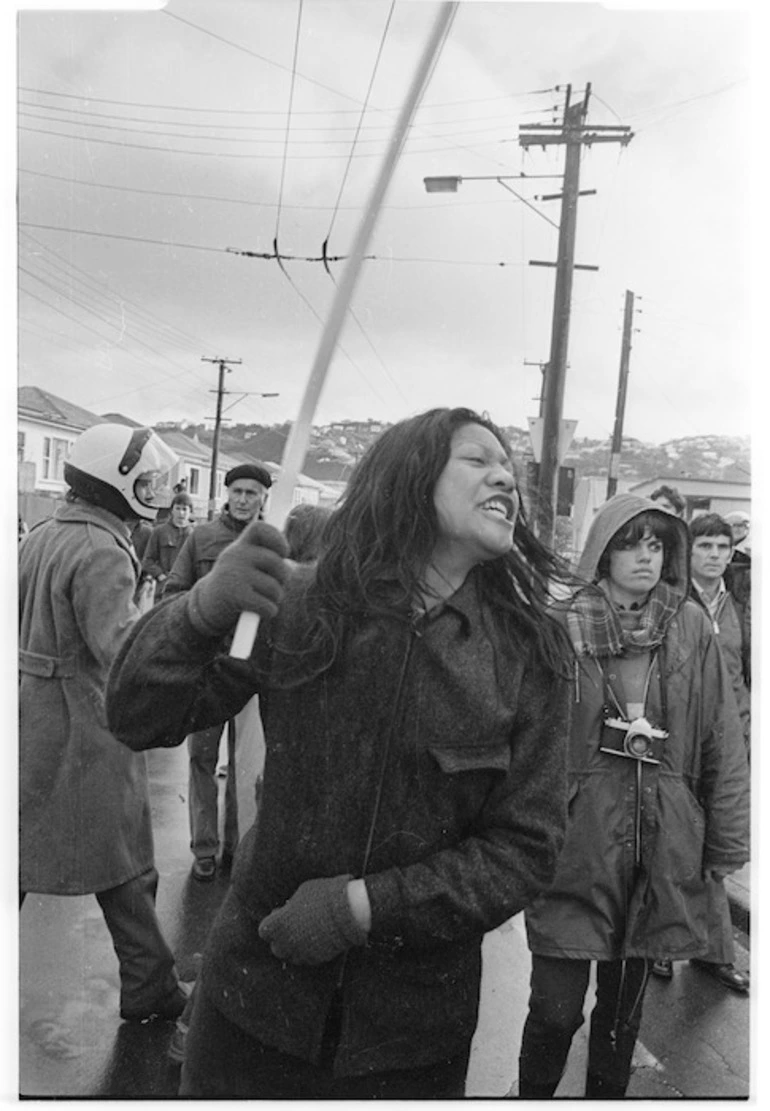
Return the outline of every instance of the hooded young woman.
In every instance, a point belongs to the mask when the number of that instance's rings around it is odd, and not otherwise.
[[[553,1096],[561,1077],[574,1034],[580,1026],[591,961],[597,961],[597,1002],[592,1013],[586,1094],[589,1098],[625,1095],[651,961],[661,955],[682,959],[705,954],[708,949],[707,911],[716,879],[739,868],[749,859],[749,778],[739,715],[711,624],[700,607],[688,598],[687,533],[684,523],[645,498],[623,493],[610,500],[596,514],[579,567],[579,576],[588,583],[565,605],[562,616],[577,655],[569,761],[569,819],[566,839],[553,884],[526,912],[528,940],[533,956],[530,1004],[521,1046],[519,1092],[521,1098]]]

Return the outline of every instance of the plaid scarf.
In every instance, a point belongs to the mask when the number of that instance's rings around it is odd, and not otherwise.
[[[642,650],[653,649],[662,643],[669,624],[682,602],[682,591],[660,581],[653,589],[640,613],[640,627],[633,629],[623,629],[616,609],[603,589],[598,585],[581,590],[573,599],[567,612],[567,629],[577,655],[603,658],[621,655],[628,649]]]

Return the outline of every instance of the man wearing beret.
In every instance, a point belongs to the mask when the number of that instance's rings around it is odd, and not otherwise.
[[[252,519],[260,516],[272,481],[269,471],[259,463],[244,463],[231,469],[225,476],[227,499],[219,515],[214,520],[197,525],[185,542],[165,583],[163,598],[188,590],[209,571],[222,551],[239,536]],[[221,725],[192,734],[188,738],[190,769],[188,794],[192,852],[194,856],[192,876],[203,883],[215,879],[219,846],[218,823],[218,793],[216,771]],[[257,712],[249,703],[236,720],[227,722],[228,768],[225,795],[224,837],[220,865],[223,871],[228,871],[239,839],[236,770],[236,740],[246,721],[252,726]],[[252,781],[248,800],[253,803],[254,785]]]

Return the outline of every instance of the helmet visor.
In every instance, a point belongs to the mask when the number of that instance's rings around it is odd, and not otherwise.
[[[162,473],[158,471],[150,471],[142,473],[135,481],[133,488],[134,497],[139,504],[147,508],[156,510],[169,507],[174,496],[168,472]]]

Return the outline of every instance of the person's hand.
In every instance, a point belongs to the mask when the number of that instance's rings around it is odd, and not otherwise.
[[[330,961],[353,946],[366,944],[367,931],[354,917],[347,890],[352,877],[348,874],[334,877],[315,879],[304,882],[283,906],[271,912],[259,925],[259,936],[270,945],[273,955],[282,960],[301,965],[316,965]]]
[[[730,867],[722,865],[718,868],[710,867],[704,869],[704,877],[707,881],[712,880],[716,882],[723,882],[726,876],[738,870],[738,866]]]
[[[234,628],[242,611],[254,612],[265,619],[276,615],[283,595],[283,586],[287,573],[284,557],[288,551],[285,539],[277,529],[260,522],[254,522],[248,526],[236,541],[227,547],[217,559],[212,569],[192,587],[188,595],[188,617],[197,630],[209,636],[222,635]]]

